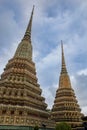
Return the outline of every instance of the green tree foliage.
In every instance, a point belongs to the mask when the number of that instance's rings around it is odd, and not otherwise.
[[[34,130],[39,130],[39,128],[40,127],[36,126],[35,125]]]
[[[64,122],[62,122],[56,125],[56,130],[72,130],[70,125]]]

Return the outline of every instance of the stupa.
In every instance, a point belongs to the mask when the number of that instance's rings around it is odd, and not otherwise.
[[[80,127],[82,126],[82,122],[81,117],[82,116],[80,106],[79,107],[78,102],[76,98],[75,93],[71,85],[70,79],[68,74],[65,62],[63,47],[63,43],[61,40],[62,56],[62,63],[60,76],[59,81],[59,86],[56,92],[56,94],[53,107],[52,109],[52,113],[51,117],[54,121],[55,120],[56,123],[65,122],[69,123],[73,128]]]
[[[3,73],[1,74],[0,85],[0,129],[2,125],[3,126],[2,128],[3,130],[5,125],[7,129],[9,125],[9,129],[13,127],[10,126],[14,126],[14,128],[15,129],[19,129],[17,128],[15,128],[17,126],[29,126],[33,127],[37,125],[40,127],[46,126],[46,128],[53,127],[53,123],[49,118],[50,115],[48,111],[47,110],[47,104],[45,103],[45,99],[42,95],[42,88],[41,90],[39,83],[38,85],[38,80],[36,75],[36,71],[35,64],[32,60],[32,44],[31,39],[32,21],[33,17],[34,7],[33,8],[31,14],[30,20],[23,38],[18,46],[16,51],[12,59],[9,60],[5,68]],[[22,127],[20,129],[24,129],[26,128]]]

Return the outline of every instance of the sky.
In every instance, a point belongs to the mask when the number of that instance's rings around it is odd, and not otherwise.
[[[55,98],[56,90],[58,89],[59,83],[59,79],[61,67],[61,40],[63,41],[64,45],[64,51],[66,64],[67,68],[71,81],[72,86],[74,90],[79,104],[83,114],[87,116],[87,0],[32,0],[0,0],[0,74],[2,73],[5,66],[10,58],[12,58],[15,52],[17,47],[21,40],[24,34],[29,21],[33,5],[35,5],[35,6],[32,29],[32,35],[33,57],[33,61],[35,62],[38,81],[42,90],[42,94],[46,99],[46,103],[48,104],[48,108],[52,108],[53,103]]]

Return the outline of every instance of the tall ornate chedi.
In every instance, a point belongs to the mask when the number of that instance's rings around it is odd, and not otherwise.
[[[43,124],[47,126],[45,127],[51,127],[52,122],[47,118],[49,118],[49,114],[46,109],[47,108],[47,104],[45,102],[45,98],[41,96],[42,92],[42,91],[39,84],[38,85],[38,80],[36,76],[35,64],[34,63],[32,60],[32,52],[31,35],[32,21],[33,17],[34,7],[33,8],[29,23],[24,36],[17,49],[13,58],[9,60],[1,76],[0,83],[0,125],[5,125],[24,126],[33,126],[37,125],[41,127]]]
[[[65,61],[63,47],[63,43],[61,43],[62,51],[62,64],[60,76],[59,81],[59,87],[56,92],[56,96],[54,102],[54,104],[52,110],[52,114],[51,118],[54,120],[55,120],[56,123],[63,122],[67,122],[73,127],[77,127],[81,126],[82,123],[81,118],[81,114],[82,116],[81,112],[80,114],[81,110],[78,104],[74,91],[71,85],[70,79],[67,71]]]

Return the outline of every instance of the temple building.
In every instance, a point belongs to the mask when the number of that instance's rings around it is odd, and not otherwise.
[[[62,60],[61,71],[59,81],[59,88],[57,89],[55,98],[54,103],[52,110],[52,114],[51,117],[54,121],[55,120],[56,123],[65,122],[69,123],[73,128],[80,127],[81,129],[82,124],[81,115],[82,117],[80,106],[79,108],[78,102],[75,95],[74,91],[71,85],[70,79],[68,74],[65,62],[63,47],[63,44],[61,40],[62,56]]]
[[[46,126],[46,128],[52,128],[54,124],[54,122],[49,119],[50,115],[48,111],[47,110],[47,104],[45,103],[45,99],[42,95],[42,91],[39,84],[38,85],[38,80],[36,74],[35,64],[32,60],[32,45],[31,38],[32,20],[33,18],[34,6],[32,10],[30,20],[23,38],[18,46],[16,51],[12,59],[10,59],[5,67],[4,71],[1,75],[0,82],[0,129],[12,129],[13,126],[13,129],[25,129],[24,126],[29,126],[33,127],[37,125],[40,127]]]

